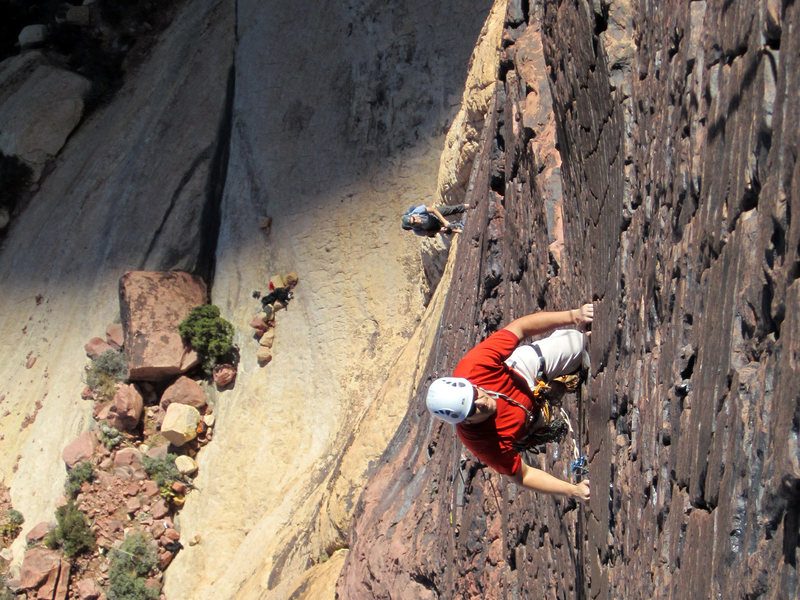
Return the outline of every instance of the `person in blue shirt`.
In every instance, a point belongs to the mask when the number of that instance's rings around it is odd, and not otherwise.
[[[412,230],[416,235],[433,237],[438,233],[458,233],[462,231],[461,225],[448,222],[444,216],[462,213],[469,208],[469,204],[459,204],[438,207],[423,205],[412,207],[402,216],[402,229],[407,230]]]

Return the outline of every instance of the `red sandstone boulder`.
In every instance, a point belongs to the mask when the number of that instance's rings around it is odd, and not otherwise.
[[[161,519],[165,517],[169,514],[169,506],[163,498],[159,498],[157,501],[152,504],[151,509],[151,515],[156,519]]]
[[[67,561],[62,560],[59,552],[42,548],[36,548],[26,551],[20,572],[20,582],[19,589],[30,592],[27,597],[64,600],[66,596],[70,565]]]
[[[233,365],[227,364],[217,364],[213,370],[213,379],[218,388],[224,388],[232,383],[237,373],[236,369]]]
[[[94,432],[90,431],[85,431],[63,449],[62,453],[62,457],[68,469],[72,468],[79,463],[90,460],[97,445],[97,438]]]
[[[78,600],[98,600],[102,594],[102,590],[96,582],[92,579],[87,578],[77,582],[75,586],[75,591],[77,594]]]
[[[129,379],[136,380],[160,381],[179,374],[186,365],[186,355],[189,351],[185,346],[178,332],[178,326],[188,315],[192,308],[205,304],[208,298],[206,285],[201,278],[180,271],[157,272],[131,271],[124,274],[120,280],[120,304],[123,328],[125,333],[124,349],[129,369]]]
[[[30,544],[34,543],[43,539],[47,535],[51,528],[50,523],[46,522],[41,522],[33,527],[26,535],[26,541]]]
[[[121,323],[110,323],[106,330],[106,342],[113,347],[119,349],[123,347],[124,341],[124,335],[123,328]]]
[[[124,467],[130,467],[134,469],[141,468],[141,454],[136,448],[122,448],[115,453],[113,463],[115,468]]]
[[[98,357],[107,351],[113,349],[113,346],[108,343],[100,337],[95,337],[90,339],[84,347],[87,355],[91,358],[94,359]]]
[[[202,388],[197,382],[190,378],[185,376],[181,376],[171,385],[166,389],[162,395],[160,402],[160,406],[165,409],[171,404],[175,403],[189,405],[201,411],[206,407],[207,403],[206,395]]]
[[[266,321],[262,318],[257,316],[252,319],[250,323],[250,327],[254,329],[256,333],[259,338],[267,331],[268,327]]]
[[[143,399],[141,395],[133,384],[123,384],[118,386],[108,413],[106,419],[107,423],[121,431],[130,431],[136,429],[141,419],[143,408]]]

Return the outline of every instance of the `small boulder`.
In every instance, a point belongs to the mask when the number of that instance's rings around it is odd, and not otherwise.
[[[217,364],[213,370],[213,379],[218,388],[224,388],[232,383],[237,373],[236,369],[233,365],[227,364]]]
[[[141,490],[144,495],[148,497],[153,498],[159,495],[160,491],[158,485],[155,481],[148,479],[142,483]]]
[[[113,346],[108,343],[100,337],[95,337],[90,339],[84,347],[87,355],[93,359],[97,358],[105,352],[113,349]]]
[[[152,504],[150,512],[154,519],[161,519],[169,515],[169,506],[163,498],[159,498],[157,501]]]
[[[190,456],[181,455],[176,458],[175,463],[176,467],[181,474],[187,475],[191,475],[197,472],[198,466],[196,462]]]
[[[275,329],[269,329],[262,335],[259,341],[260,345],[268,348],[272,348],[275,336]]]
[[[86,579],[83,579],[77,582],[75,586],[75,590],[77,593],[78,600],[98,600],[103,592],[99,585],[91,577]]]
[[[201,386],[194,380],[185,376],[181,376],[171,385],[166,389],[162,395],[160,402],[160,406],[165,409],[174,403],[183,404],[192,406],[200,411],[206,407],[207,403],[206,395]]]
[[[48,534],[51,528],[51,524],[47,522],[41,522],[30,529],[26,535],[26,540],[30,545],[41,540]]]
[[[257,360],[262,366],[268,364],[272,359],[272,354],[271,349],[265,346],[260,346],[257,353]]]
[[[268,326],[265,320],[258,316],[250,322],[250,326],[255,330],[256,334],[260,337],[263,333],[267,331]]]
[[[83,27],[88,26],[91,22],[91,17],[90,6],[83,5],[79,6],[70,6],[66,13],[65,20],[68,23]]]
[[[113,462],[114,468],[125,467],[130,467],[134,469],[139,469],[142,465],[141,453],[135,448],[128,447],[117,450],[114,456]]]
[[[124,335],[122,325],[119,323],[110,323],[106,330],[106,342],[113,347],[119,349],[123,347],[124,341]]]
[[[136,429],[141,419],[143,408],[143,400],[142,396],[133,384],[120,384],[117,388],[106,420],[108,424],[121,431],[131,431]]]
[[[37,590],[44,588],[55,589],[61,567],[61,557],[60,552],[39,547],[29,550],[25,553],[20,572],[20,590]],[[38,598],[47,596],[34,596]]]
[[[168,444],[164,444],[152,447],[147,451],[146,456],[151,459],[156,460],[162,460],[167,457],[168,451]]]
[[[21,50],[25,50],[35,48],[41,46],[45,42],[47,35],[47,27],[43,24],[33,24],[22,28],[18,36],[18,42]]]
[[[180,368],[180,373],[187,373],[196,367],[201,364],[201,358],[197,352],[185,345],[185,352],[181,361]]]
[[[98,442],[96,435],[93,431],[84,431],[64,448],[62,452],[62,458],[69,470],[78,464],[87,461],[91,459]]]
[[[197,433],[197,426],[201,419],[199,411],[192,406],[183,404],[173,403],[168,406],[161,427],[161,434],[172,444],[178,447],[195,438]]]

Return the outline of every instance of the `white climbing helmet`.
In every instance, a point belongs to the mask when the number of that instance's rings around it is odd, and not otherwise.
[[[427,393],[426,404],[429,411],[436,417],[454,424],[461,422],[468,416],[473,404],[474,392],[472,384],[466,378],[452,377],[442,377],[434,381],[430,386]]]

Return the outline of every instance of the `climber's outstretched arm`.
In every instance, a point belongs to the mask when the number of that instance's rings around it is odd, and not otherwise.
[[[565,311],[543,311],[526,315],[515,320],[505,327],[520,339],[531,336],[543,334],[562,327],[584,327],[593,321],[593,306],[590,302],[576,309]]]
[[[509,477],[518,484],[538,492],[553,495],[558,495],[576,499],[580,501],[588,501],[590,498],[590,489],[589,480],[585,480],[575,484],[571,484],[555,477],[542,470],[532,467],[522,462],[521,467],[517,474]]]

